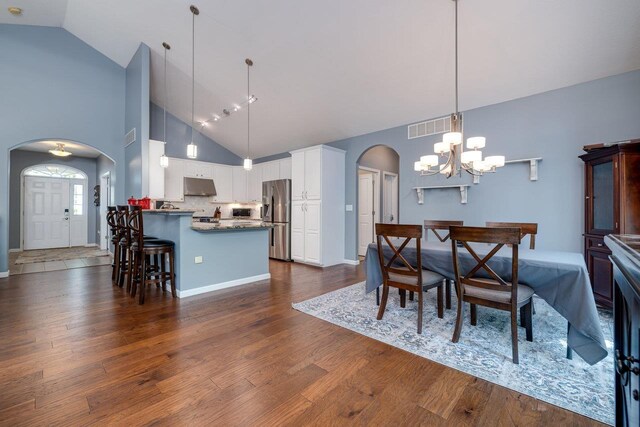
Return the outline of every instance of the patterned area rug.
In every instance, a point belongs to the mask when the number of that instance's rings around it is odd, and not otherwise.
[[[466,373],[611,425],[614,423],[614,394],[612,346],[613,325],[611,312],[601,311],[600,318],[610,356],[591,367],[574,353],[573,361],[566,359],[566,320],[545,302],[536,297],[534,302],[536,313],[533,317],[533,342],[526,342],[524,328],[519,328],[519,366],[511,362],[510,313],[478,306],[478,326],[470,326],[469,309],[465,310],[466,316],[459,343],[451,343],[456,315],[454,294],[452,310],[445,310],[444,319],[437,318],[435,290],[426,293],[422,336],[417,334],[417,301],[407,301],[407,307],[401,310],[398,292],[391,291],[383,321],[376,321],[377,309],[374,292],[366,294],[363,282],[299,303],[292,304],[294,308],[300,311]]]
[[[29,250],[21,252],[14,264],[26,264],[44,262],[69,260],[85,258],[92,258],[110,255],[106,250],[101,250],[96,247],[82,247],[61,248],[55,249]]]

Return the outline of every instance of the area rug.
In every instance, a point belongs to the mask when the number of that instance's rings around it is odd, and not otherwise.
[[[59,261],[106,256],[110,254],[105,250],[101,250],[96,247],[82,247],[61,248],[55,249],[28,250],[20,253],[15,262],[15,264],[26,264],[42,262]]]
[[[591,367],[575,353],[573,360],[566,359],[566,320],[544,301],[536,297],[534,302],[536,313],[533,318],[533,342],[526,342],[524,328],[519,329],[519,366],[511,362],[510,315],[506,312],[478,306],[478,325],[470,326],[469,310],[465,310],[466,316],[459,343],[451,342],[456,317],[455,296],[452,310],[445,310],[444,319],[437,318],[435,290],[426,293],[422,336],[417,334],[417,301],[407,301],[407,308],[401,309],[397,291],[390,294],[383,320],[376,321],[377,309],[375,293],[365,294],[365,286],[363,282],[293,305],[297,310],[444,365],[608,424],[614,424],[614,383],[612,349],[613,322],[611,312],[600,310],[600,319],[610,356]]]

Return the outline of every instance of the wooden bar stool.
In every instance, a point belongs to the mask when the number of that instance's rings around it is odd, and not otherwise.
[[[106,218],[110,231],[111,237],[110,242],[114,247],[114,259],[112,263],[112,281],[115,285],[117,276],[117,261],[119,254],[118,252],[119,248],[119,241],[117,225],[116,217],[117,213],[117,208],[114,206],[107,206],[107,213]]]
[[[128,223],[131,233],[131,261],[129,264],[129,275],[131,282],[131,295],[135,296],[139,285],[139,304],[143,304],[146,291],[147,284],[161,284],[164,293],[166,290],[166,282],[170,281],[172,297],[177,298],[175,282],[175,243],[169,240],[155,239],[145,239],[143,231],[143,218],[142,209],[135,207],[129,214]],[[158,256],[159,260],[159,264],[156,268],[152,268],[150,264],[151,256]],[[165,266],[167,256],[169,264],[169,271],[167,272]]]
[[[128,205],[118,205],[116,210],[115,221],[116,219],[117,241],[115,253],[116,284],[120,287],[124,287],[126,276],[128,272],[129,251],[130,241],[130,232],[127,225],[129,208]]]

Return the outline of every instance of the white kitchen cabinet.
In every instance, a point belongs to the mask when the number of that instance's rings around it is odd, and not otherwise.
[[[247,181],[247,191],[248,201],[262,203],[262,164],[255,164],[250,172],[248,170]]]
[[[278,162],[280,162],[280,179],[291,179],[292,173],[291,168],[292,164],[291,157],[287,157],[287,158],[282,159]]]
[[[233,202],[233,167],[226,165],[214,164],[212,169],[213,173],[212,173],[217,195],[213,196],[212,201],[217,202]]]
[[[161,141],[149,140],[149,147],[148,151],[149,155],[148,176],[148,197],[152,199],[157,199],[161,200],[165,198],[165,168],[160,166],[160,157],[165,153],[165,143]]]
[[[280,179],[280,164],[278,160],[259,164],[262,168],[262,182],[276,180]]]
[[[292,257],[295,261],[324,266],[334,265],[344,262],[344,231],[345,215],[344,211],[345,195],[345,151],[322,145],[292,152],[291,164],[293,201],[292,206]]]
[[[247,191],[247,178],[248,172],[241,166],[233,167],[232,197],[234,202],[244,202],[248,200]]]
[[[184,160],[184,177],[202,178],[209,179],[213,179],[213,164],[205,162],[189,160]]]
[[[169,166],[164,171],[164,194],[164,201],[184,201],[183,181],[184,175],[184,160],[173,158],[169,158]]]
[[[292,174],[292,181],[291,185],[292,191],[292,200],[304,200],[304,191],[305,189],[304,184],[305,171],[304,173],[305,161],[305,151],[297,151],[292,153],[292,164],[291,168]]]

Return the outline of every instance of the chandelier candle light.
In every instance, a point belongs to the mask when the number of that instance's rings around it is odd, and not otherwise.
[[[505,156],[488,156],[483,159],[481,149],[485,147],[486,139],[481,136],[467,138],[466,144],[468,151],[464,151],[463,147],[462,120],[462,115],[459,111],[458,102],[458,0],[452,0],[455,6],[455,113],[451,114],[451,131],[443,135],[443,141],[434,144],[434,154],[421,156],[419,161],[414,162],[414,170],[424,176],[434,175],[440,173],[448,178],[454,176],[461,176],[462,169],[473,176],[480,176],[484,173],[495,172],[497,168],[505,165]],[[440,157],[446,157],[446,162],[440,164]]]
[[[167,63],[167,52],[170,48],[169,44],[163,41],[162,45],[164,49],[164,85],[163,120],[163,141],[166,146],[166,105],[168,97],[167,88],[167,75],[166,71]],[[160,166],[166,169],[169,165],[169,159],[164,152],[160,157]]]
[[[244,159],[243,168],[248,171],[252,169],[252,160],[250,157],[250,107],[253,102],[252,100],[256,98],[250,95],[250,70],[253,65],[253,61],[251,59],[247,58],[245,62],[247,66],[247,125],[247,158]]]
[[[199,9],[195,6],[191,4],[190,9],[192,13],[192,104],[191,137],[191,143],[187,147],[187,157],[191,159],[197,159],[197,146],[193,140],[194,132],[193,126],[194,122],[194,107],[195,85],[195,16],[199,14]]]

